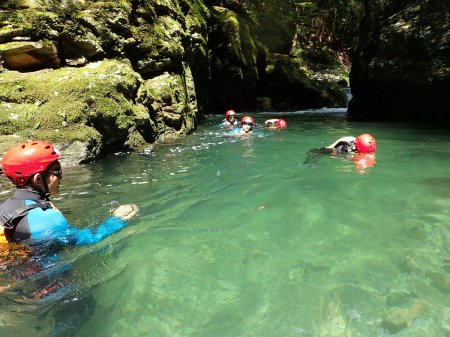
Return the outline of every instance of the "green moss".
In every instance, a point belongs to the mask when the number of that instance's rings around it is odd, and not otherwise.
[[[257,60],[258,50],[255,41],[254,41],[249,28],[245,21],[240,19],[235,12],[215,7],[215,14],[224,35],[223,39],[228,42],[229,54],[235,58],[235,63],[247,66],[255,65]]]
[[[18,9],[22,7],[26,4],[26,0],[2,0],[2,1],[0,4],[0,9]],[[1,19],[0,21],[1,23]]]
[[[12,146],[18,143],[25,142],[35,139],[43,140],[64,147],[78,141],[88,144],[88,147],[98,149],[91,149],[91,152],[98,155],[101,151],[102,137],[96,130],[90,127],[82,125],[77,125],[63,131],[56,129],[24,130],[13,135],[0,135],[0,153],[3,153]],[[95,159],[91,158],[85,158],[90,160]]]
[[[191,27],[207,27],[207,19],[210,14],[208,9],[201,0],[195,0],[193,1],[186,1],[190,9],[188,14],[186,17],[186,26],[189,31]]]
[[[132,70],[129,64],[111,60],[106,60],[83,68],[63,68],[56,70],[45,70],[27,74],[15,72],[5,72],[0,74],[0,100],[4,102],[0,107],[0,130],[4,134],[12,134],[24,129],[35,130],[52,130],[59,129],[65,132],[73,128],[86,125],[94,127],[108,139],[126,138],[128,128],[133,125],[135,107],[133,102],[133,98],[140,84],[141,79],[139,75]]]
[[[32,130],[28,129],[17,133],[21,138],[30,139],[40,139],[49,141],[53,143],[64,144],[69,144],[76,141],[80,141],[84,142],[89,141],[94,139],[97,142],[101,142],[102,137],[98,131],[91,127],[84,125],[74,125],[61,131],[60,129],[46,129]]]
[[[94,19],[97,24],[101,22],[103,27],[101,28],[105,29],[108,25],[108,21],[111,18],[116,18],[120,16],[127,18],[131,12],[131,2],[127,1],[119,1],[115,2],[111,1],[104,2],[98,2],[92,3],[88,9],[77,14],[76,18],[82,20],[87,18],[89,22],[89,19]]]
[[[35,122],[34,125],[30,125],[30,120],[35,120],[36,113],[38,109],[38,105],[34,104],[26,104],[4,103],[0,103],[0,134],[9,135],[13,134],[21,130],[32,127],[32,128],[39,127],[39,122]]]
[[[44,9],[63,15],[70,16],[74,16],[79,12],[85,9],[89,6],[88,2],[77,0],[67,0],[63,1],[59,0],[37,0],[38,4]]]

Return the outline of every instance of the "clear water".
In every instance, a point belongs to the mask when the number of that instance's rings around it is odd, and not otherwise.
[[[187,138],[156,146],[153,152],[138,154],[119,154],[87,166],[65,169],[60,198],[53,199],[74,226],[85,227],[100,223],[110,210],[122,203],[136,203],[140,208],[140,216],[121,232],[94,246],[66,248],[55,255],[38,257],[31,261],[22,257],[18,249],[1,254],[0,336],[74,336],[241,337],[428,336],[450,336],[450,165],[450,133],[446,130],[395,124],[346,122],[345,110],[325,110],[283,114],[290,127],[282,131],[261,130],[249,137],[228,136],[218,127],[220,117],[212,117]],[[360,171],[351,160],[325,156],[305,165],[307,150],[328,145],[341,136],[365,133],[372,133],[378,141],[375,166]],[[254,119],[261,125],[272,114],[257,114]],[[2,179],[3,199],[10,193],[10,186]]]

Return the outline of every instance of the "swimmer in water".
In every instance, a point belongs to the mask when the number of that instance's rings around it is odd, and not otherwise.
[[[233,110],[228,110],[227,112],[226,110],[225,118],[222,123],[222,127],[223,126],[228,129],[232,129],[240,126],[236,118],[236,112]]]
[[[84,245],[97,243],[126,226],[129,220],[139,212],[136,205],[123,205],[117,208],[109,218],[95,229],[85,228],[81,229],[71,226],[63,214],[50,202],[50,197],[59,194],[59,187],[63,177],[63,172],[59,161],[60,153],[53,145],[44,141],[32,141],[14,146],[5,153],[1,162],[4,175],[16,186],[15,194],[0,205],[0,220],[2,237],[3,242],[12,242],[30,245],[37,242],[48,241],[56,241],[64,245]]]
[[[326,154],[337,156],[345,157],[355,162],[357,168],[364,169],[375,165],[375,153],[377,146],[376,141],[372,135],[366,133],[358,136],[356,138],[352,136],[347,136],[340,138],[333,143],[325,147],[321,148],[312,149],[308,152],[308,156],[304,163],[311,163],[317,161],[322,156]]]
[[[284,119],[269,119],[264,122],[264,126],[269,129],[282,129],[287,128],[288,124],[287,123]]]

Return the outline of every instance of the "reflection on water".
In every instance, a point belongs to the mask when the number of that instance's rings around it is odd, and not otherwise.
[[[450,238],[448,222],[450,211],[449,180],[450,137],[447,132],[394,124],[348,123],[341,109],[313,113],[306,111],[282,114],[290,126],[283,131],[262,130],[264,120],[275,116],[268,113],[255,115],[257,133],[251,137],[229,136],[219,128],[220,116],[212,117],[187,138],[156,146],[153,153],[116,155],[91,165],[65,169],[60,197],[55,202],[74,226],[85,227],[99,224],[119,203],[137,203],[141,215],[125,229],[96,246],[59,249],[52,254],[48,248],[36,255],[22,250],[1,253],[0,335],[65,336],[273,336],[445,336],[450,334],[450,264],[448,243]],[[372,165],[339,157],[320,156],[310,165],[304,165],[309,149],[324,147],[341,136],[372,133],[378,141],[376,160]],[[9,185],[1,179],[3,190]]]

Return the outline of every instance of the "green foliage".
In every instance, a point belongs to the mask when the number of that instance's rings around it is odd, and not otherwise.
[[[359,22],[363,13],[363,7],[361,1],[355,0],[315,0],[313,1],[296,3],[297,25],[298,38],[307,47],[313,45],[326,45],[335,50],[351,49],[355,45],[359,27]]]
[[[157,15],[154,8],[154,2],[150,0],[143,0],[141,1],[144,8],[149,19],[150,17],[151,19],[150,21],[154,20],[157,16]]]
[[[54,12],[60,14],[71,16],[75,15],[80,12],[84,10],[88,7],[88,1],[78,0],[37,0],[38,4],[48,11]]]
[[[50,32],[57,21],[57,15],[53,13],[48,12],[43,13],[35,10],[25,11],[22,17],[24,27],[27,31],[28,34],[38,39],[44,38],[48,38],[50,36],[49,32]]]
[[[362,0],[311,0],[307,1],[291,0],[277,0],[263,1],[241,0],[242,5],[247,9],[251,18],[255,22],[254,29],[259,40],[269,47],[271,52],[288,53],[295,57],[304,57],[307,52],[319,53],[325,47],[335,52],[343,52],[348,53],[357,43],[360,20],[363,14],[363,5]]]
[[[2,0],[0,3],[0,9],[18,9],[23,7],[24,5],[25,0]]]
[[[337,62],[335,53],[327,46],[316,46],[318,47],[308,49],[304,51],[304,57],[305,61],[309,64],[314,64],[314,68],[317,70],[324,70],[337,67],[340,65]]]

